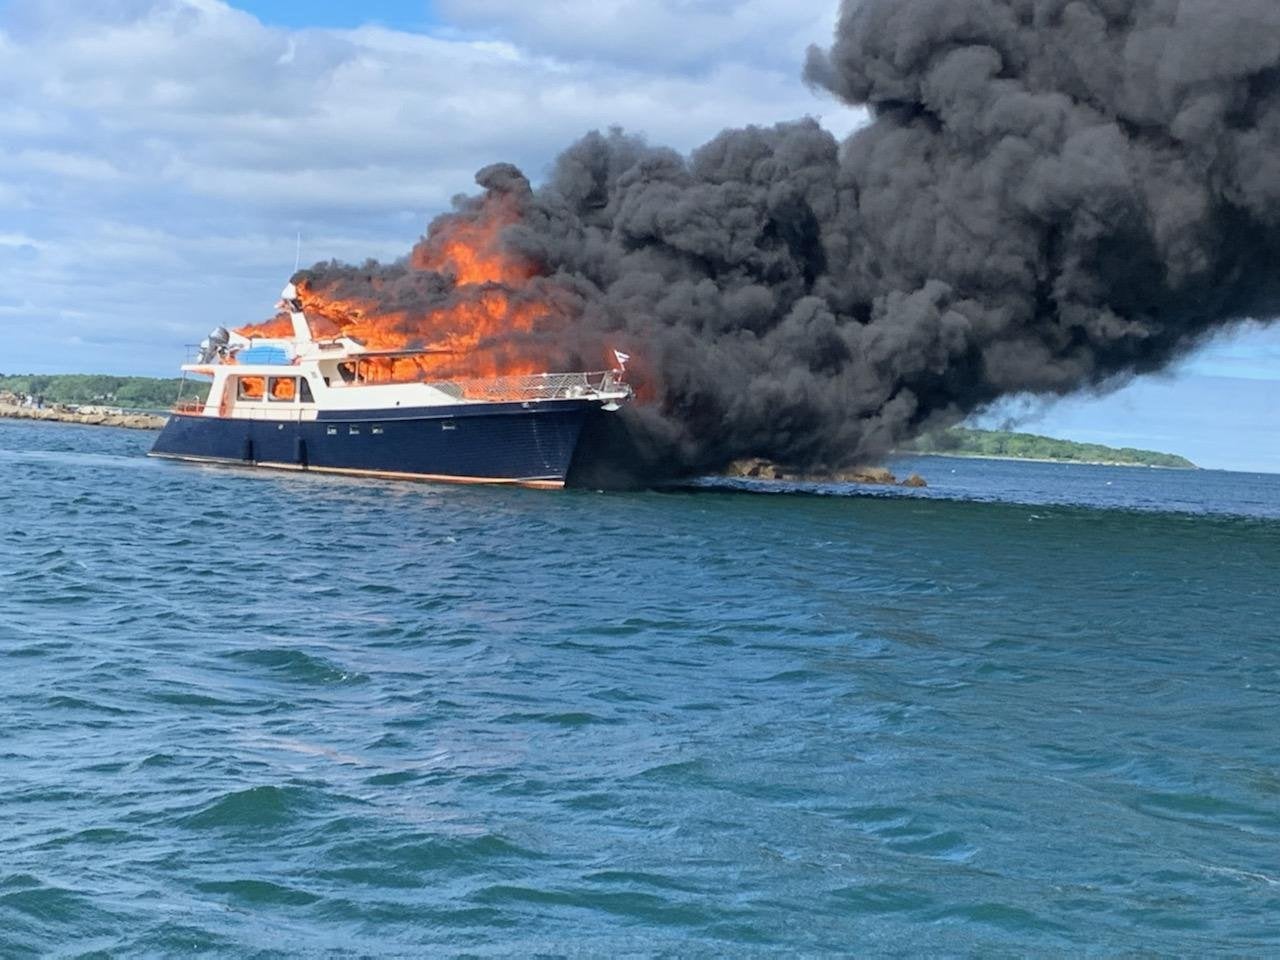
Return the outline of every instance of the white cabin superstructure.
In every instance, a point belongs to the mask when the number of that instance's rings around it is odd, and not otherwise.
[[[595,399],[609,410],[632,396],[631,388],[621,381],[621,370],[586,373],[551,373],[520,376],[433,381],[382,381],[369,378],[366,363],[425,355],[430,351],[372,351],[346,336],[315,340],[292,283],[283,290],[281,306],[288,309],[294,335],[289,338],[249,338],[235,333],[227,334],[225,344],[205,340],[199,362],[182,365],[184,373],[213,378],[206,403],[189,406],[185,411],[205,416],[262,419],[315,419],[319,410],[347,411],[445,406],[512,400]]]

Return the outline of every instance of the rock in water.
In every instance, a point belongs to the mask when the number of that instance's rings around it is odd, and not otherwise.
[[[875,467],[859,466],[847,470],[834,472],[829,475],[819,478],[825,482],[853,483],[877,485],[894,485],[897,481],[893,473],[884,467]]]
[[[815,483],[838,483],[884,485],[894,485],[898,482],[894,474],[884,467],[858,466],[843,470],[824,472],[795,472],[763,458],[750,458],[735,461],[725,470],[724,475],[735,478],[758,479]],[[917,475],[913,475],[917,482],[906,485],[923,486],[925,481]]]
[[[776,464],[761,458],[749,458],[733,461],[725,471],[726,476],[737,478],[784,480],[789,478],[784,470]]]

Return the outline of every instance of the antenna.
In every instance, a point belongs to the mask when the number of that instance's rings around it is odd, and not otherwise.
[[[298,271],[300,262],[301,234],[299,230],[296,235],[296,247],[294,273],[295,275]]]

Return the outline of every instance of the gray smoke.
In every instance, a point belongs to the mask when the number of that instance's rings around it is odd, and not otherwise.
[[[951,423],[1009,393],[1063,394],[1159,369],[1228,323],[1280,314],[1280,5],[1263,0],[845,0],[832,48],[809,50],[807,81],[872,113],[872,122],[841,145],[811,120],[725,132],[687,158],[617,132],[586,136],[560,157],[548,182],[535,192],[508,166],[485,184],[521,205],[522,221],[505,238],[572,307],[573,323],[549,323],[545,335],[564,361],[594,366],[606,344],[634,354],[651,397],[587,446],[651,476],[714,469],[737,457],[763,456],[797,467],[833,467],[874,458],[914,432]],[[472,198],[448,217],[469,216],[479,207]]]

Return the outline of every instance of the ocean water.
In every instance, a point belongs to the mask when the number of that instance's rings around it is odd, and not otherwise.
[[[827,495],[760,496],[724,487],[631,495],[402,485],[175,465],[143,459],[149,434],[0,422],[0,957],[268,957],[1277,956],[1280,945],[1280,477],[928,459],[901,464],[932,481],[923,492],[813,489]]]

